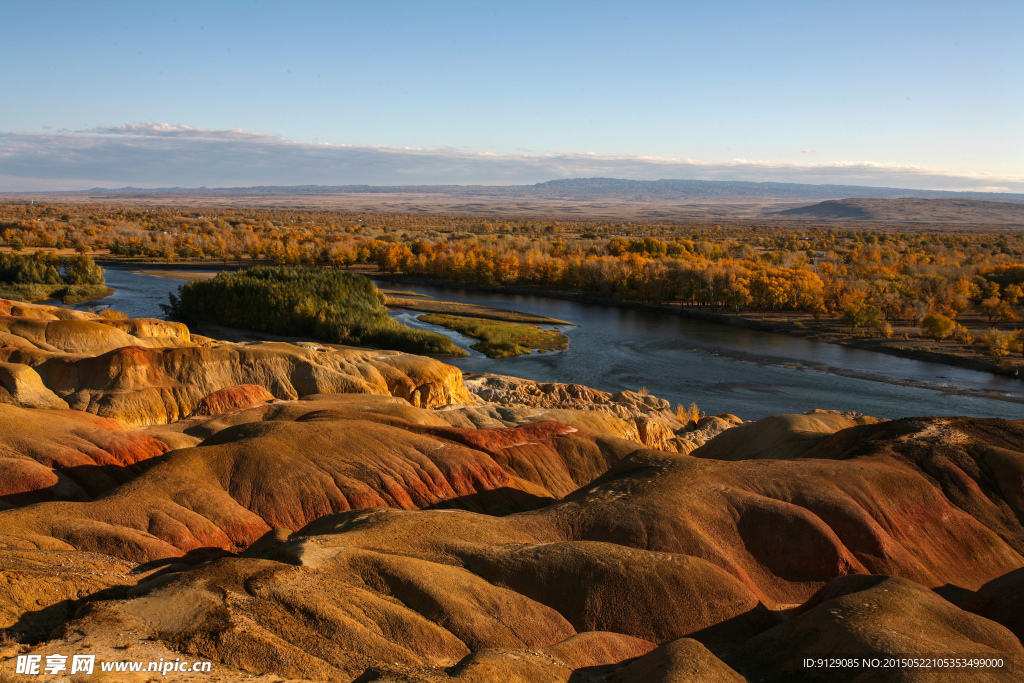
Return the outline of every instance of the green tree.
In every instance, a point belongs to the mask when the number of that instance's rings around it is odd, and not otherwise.
[[[921,328],[924,333],[936,340],[941,340],[946,338],[956,330],[956,323],[950,318],[944,315],[937,313],[930,313],[921,320]]]

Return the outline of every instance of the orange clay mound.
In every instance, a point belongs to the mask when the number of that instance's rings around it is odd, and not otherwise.
[[[418,406],[431,407],[472,400],[462,386],[459,370],[432,359],[393,352],[342,348],[322,349],[287,343],[259,343],[165,348],[122,347],[96,356],[71,356],[9,346],[0,348],[0,361],[28,365],[38,373],[46,387],[68,403],[71,408],[117,418],[130,425],[146,425],[172,422],[193,412],[203,398],[219,390],[243,384],[260,385],[278,399],[292,399],[316,393],[367,393],[398,396]]]
[[[844,461],[909,473],[929,482],[957,509],[967,513],[996,533],[1019,553],[1024,553],[1024,421],[975,418],[910,418],[853,427],[829,433],[827,429],[810,430],[806,422],[819,416],[774,416],[733,429],[693,453],[701,457],[732,460],[768,457],[782,459],[804,458]],[[773,447],[766,453],[758,444],[758,432],[763,425]],[[788,437],[778,428],[780,421],[794,426]]]
[[[166,453],[169,449],[164,443],[145,434],[129,430],[117,421],[71,410],[33,410],[0,404],[0,508],[18,506],[45,500],[89,500],[132,478],[134,474],[128,467]]]
[[[725,661],[750,680],[781,682],[796,680],[819,681],[1011,681],[1024,679],[1024,647],[1010,631],[996,623],[959,609],[934,593],[906,579],[876,576],[846,576],[830,582],[789,620],[761,634],[724,656]],[[829,655],[837,658],[868,659],[898,657],[928,659],[985,658],[1003,659],[1002,668],[985,670],[966,668],[955,669],[915,668],[905,671],[877,667],[866,672],[864,667],[848,667],[830,670],[808,670],[803,663],[804,659]]]
[[[499,490],[485,502],[489,511],[506,511],[530,507],[573,490],[633,449],[633,445],[613,439],[603,439],[557,423],[544,423],[518,428],[480,431],[481,443],[466,445],[460,430],[405,421],[402,416],[422,412],[419,422],[431,422],[430,415],[396,398],[325,396],[303,401],[242,411],[221,422],[222,428],[197,447],[173,451],[126,485],[91,503],[61,502],[12,511],[0,520],[0,541],[14,546],[92,550],[140,561],[158,560],[204,549],[238,550],[273,528],[297,529],[331,512],[379,506],[413,509],[465,498],[465,506],[485,509],[472,500],[484,491]]]
[[[959,603],[962,608],[1003,625],[1011,631],[1019,638],[1024,639],[1024,567],[996,578],[983,586],[975,593],[967,597]]]
[[[105,555],[74,551],[0,550],[0,629],[5,629],[9,637],[27,642],[36,642],[46,639],[54,628],[69,620],[83,600],[90,597],[107,598],[124,597],[126,588],[135,585],[146,573],[132,575],[134,564]]]
[[[1021,654],[1019,642],[1003,625],[963,610],[928,589],[971,591],[1024,565],[1024,559],[994,530],[950,502],[938,485],[912,467],[870,454],[839,460],[816,459],[721,461],[640,449],[612,465],[608,472],[558,502],[500,517],[463,510],[356,510],[320,517],[295,534],[273,531],[250,546],[244,557],[225,557],[139,585],[125,601],[97,604],[68,627],[98,639],[111,629],[163,641],[176,650],[229,663],[247,672],[273,671],[283,676],[349,681],[371,669],[390,680],[481,680],[500,675],[567,681],[592,669],[619,680],[736,680],[735,672],[760,678],[784,670],[783,655],[795,663],[821,649],[834,652],[845,639],[865,654],[903,648],[910,654],[932,652]],[[661,646],[633,662],[629,658],[576,667],[569,658],[550,655],[552,647],[578,633],[613,633]],[[247,449],[275,431],[246,431],[265,422],[226,427],[186,455],[245,442]],[[495,452],[527,445],[515,430],[480,430],[474,442]],[[984,448],[984,436],[1015,429],[1015,423],[967,421],[963,432],[977,434],[964,448]],[[296,418],[296,423],[329,424],[344,418],[345,404]],[[447,434],[448,449],[464,449],[452,437],[471,438],[424,422],[406,428],[421,436]],[[237,482],[251,482],[232,455],[230,468]],[[921,419],[925,440],[943,421]],[[174,454],[137,480],[140,484],[179,456]],[[400,422],[380,413],[362,425]],[[845,620],[829,621],[835,609],[851,610]],[[582,432],[569,432],[553,439],[584,439]],[[908,436],[907,428],[892,422],[891,432]],[[902,577],[883,584],[870,574]],[[1001,680],[1012,680],[1020,671],[1008,668]],[[681,651],[697,657],[689,670]],[[483,450],[454,451],[461,459]],[[850,431],[875,430],[877,425],[860,425]],[[223,468],[202,478],[224,478]],[[195,454],[189,471],[199,471]]]
[[[398,396],[419,407],[478,402],[467,392],[458,369],[429,358],[395,352],[306,343],[230,343],[192,337],[183,324],[150,319],[106,320],[96,315],[0,300],[0,402],[31,407],[67,407],[117,419],[134,426],[170,423],[191,414],[205,397],[227,388],[243,385],[258,385],[280,400],[320,393],[366,393]]]
[[[212,393],[201,399],[191,416],[209,416],[239,409],[252,407],[261,403],[274,400],[274,396],[261,386],[248,384],[224,388]]]
[[[46,320],[77,319],[83,320],[98,319],[97,315],[49,305],[28,303],[24,302],[0,299],[0,316],[8,316]]]
[[[831,413],[814,411],[803,415],[776,415],[732,428],[701,447],[690,453],[696,457],[724,460],[774,459],[800,457],[823,439],[838,431],[859,425],[855,419]]]
[[[129,346],[154,347],[171,347],[184,346],[190,344],[190,337],[187,327],[180,323],[155,320],[133,320],[129,321],[72,319],[68,320],[44,320],[32,318],[0,316],[0,338],[7,344],[22,348],[58,353],[98,355],[119,348]]]

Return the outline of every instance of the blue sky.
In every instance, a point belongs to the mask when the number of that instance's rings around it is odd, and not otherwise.
[[[590,173],[623,177],[699,177],[959,188],[1024,189],[1024,2],[1010,2],[596,2],[29,2],[1,0],[4,32],[0,53],[0,189],[142,185],[455,182],[531,182]]]

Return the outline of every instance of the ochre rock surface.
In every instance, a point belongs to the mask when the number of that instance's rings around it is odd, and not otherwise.
[[[0,543],[21,547],[95,550],[138,561],[151,561],[209,549],[239,550],[274,528],[298,529],[321,516],[340,511],[381,506],[409,509],[460,502],[465,507],[499,512],[529,508],[574,490],[635,448],[624,441],[599,437],[555,422],[494,430],[461,430],[437,424],[430,414],[399,399],[368,396],[328,395],[295,402],[260,406],[206,422],[195,421],[186,431],[213,432],[198,447],[175,450],[122,487],[93,502],[55,502],[9,512],[0,522]],[[165,450],[164,443],[141,432],[133,433]],[[478,495],[492,490],[495,494],[482,501]],[[101,419],[67,410],[92,421]]]
[[[418,407],[432,408],[452,404],[471,404],[478,401],[465,389],[460,370],[433,359],[401,353],[312,343],[230,343],[191,336],[186,325],[151,319],[108,320],[92,314],[0,300],[0,401],[28,407],[65,407],[118,419],[130,426],[172,423],[195,412],[203,399],[222,390],[243,385],[260,386],[277,399],[293,399],[317,393],[364,393],[397,396]]]
[[[952,584],[973,590],[990,580],[1024,564],[1021,555],[996,531],[950,503],[930,480],[911,470],[854,459],[850,461],[801,460],[725,462],[640,450],[613,465],[610,471],[576,492],[541,509],[500,518],[495,523],[529,543],[594,541],[647,551],[696,558],[726,572],[728,579],[708,569],[719,585],[737,585],[773,609],[801,603],[831,578],[850,573],[892,574],[907,577],[931,588]],[[435,525],[444,527],[449,544],[471,527],[466,519],[460,528],[449,529],[433,512],[421,512],[411,517],[397,517],[377,536],[428,539]],[[387,513],[379,513],[374,524],[383,524]],[[358,535],[348,531],[346,542],[352,544]],[[398,530],[415,523],[415,533]]]
[[[545,383],[513,377],[493,374],[475,374],[467,377],[466,383],[469,390],[483,400],[494,405],[593,410],[603,412],[625,418],[659,413],[668,418],[674,418],[670,404],[666,401],[644,393],[625,391],[613,394],[577,384]]]
[[[493,648],[472,653],[461,661],[444,677],[423,678],[423,680],[456,681],[467,683],[483,683],[489,681],[506,681],[510,683],[534,683],[540,681],[563,683],[581,680],[582,670],[617,668],[617,664],[646,654],[655,648],[648,642],[608,632],[586,632],[543,648],[514,650]]]
[[[643,392],[622,391],[614,394],[576,384],[546,383],[495,374],[471,374],[464,381],[468,390],[483,401],[482,405],[460,408],[444,416],[457,426],[487,427],[502,424],[509,426],[532,421],[553,420],[638,442],[649,448],[684,453],[690,452],[723,431],[743,422],[732,415],[706,418],[699,424],[685,424],[679,420],[668,402]]]
[[[1024,680],[1024,647],[1010,631],[996,623],[959,609],[934,593],[906,579],[876,576],[845,576],[833,580],[796,612],[796,616],[760,634],[723,658],[749,680],[776,682],[796,680],[822,681],[905,680],[1005,681]],[[922,667],[905,671],[879,666],[867,671],[860,666],[808,671],[802,661],[827,653],[858,661],[896,657],[921,658],[1001,658],[1005,665],[998,669],[961,668],[948,670]]]
[[[48,320],[89,320],[99,318],[93,314],[55,306],[0,299],[0,316],[8,316],[31,319]]]
[[[124,320],[86,319],[52,320],[14,316],[0,316],[0,338],[4,343],[20,347],[58,353],[98,355],[121,347],[134,346],[157,348],[188,346],[191,342],[188,328],[180,323],[150,319]]]
[[[947,680],[1021,680],[1020,600],[1024,560],[1024,421],[915,417],[879,423],[863,416],[822,412],[769,418],[750,425],[724,414],[683,425],[653,396],[500,380],[487,386],[506,395],[495,403],[466,391],[457,368],[406,354],[310,344],[217,342],[157,321],[102,321],[93,316],[6,302],[0,345],[0,625],[42,654],[96,653],[112,659],[204,658],[214,660],[219,680],[331,680],[602,683],[816,679],[801,663],[814,654],[1002,656],[1005,668]],[[823,671],[817,680],[932,680],[903,666],[865,678],[863,670]],[[0,655],[28,651],[8,641]]]
[[[996,580],[1024,567],[1024,560],[1002,533],[950,502],[939,483],[890,453],[912,451],[949,426],[945,417],[851,427],[826,438],[864,450],[859,456],[831,448],[832,457],[725,461],[640,449],[607,466],[611,469],[564,498],[504,517],[457,509],[424,509],[420,499],[405,507],[397,497],[380,507],[319,516],[298,532],[270,531],[239,557],[226,557],[140,584],[126,600],[95,604],[68,627],[98,639],[110,629],[160,639],[180,651],[227,662],[245,671],[274,671],[284,676],[350,680],[371,668],[392,680],[482,680],[505,671],[511,680],[569,680],[591,668],[551,654],[553,646],[581,633],[612,633],[661,647],[650,651],[595,659],[609,680],[689,680],[737,680],[737,674],[783,681],[802,658],[849,640],[858,653],[997,653],[1017,657],[1021,644],[1007,627],[951,604],[932,590],[955,586],[983,597]],[[380,424],[447,443],[451,458],[466,459],[491,454],[495,475],[535,485],[571,476],[571,461],[562,456],[568,475],[524,464],[545,461],[541,451],[508,453],[532,444],[585,438],[543,422],[529,429],[462,430],[388,416],[383,404],[371,422],[366,407],[333,398],[331,409],[314,400],[255,408],[265,419],[222,428],[197,448],[170,455],[162,467],[187,454],[187,470],[203,480],[237,481],[247,509],[267,518],[272,510],[295,509],[283,494],[269,501],[239,457],[290,423],[329,426],[361,413],[360,433]],[[1022,426],[1011,422],[967,420],[960,427],[962,452],[982,452]],[[320,453],[320,442],[309,434],[289,431],[287,439]],[[398,472],[395,464],[376,461],[359,476]],[[278,481],[283,473],[260,461],[261,476]],[[300,495],[314,505],[322,484]],[[278,519],[264,526],[295,526],[299,519]],[[502,480],[494,479],[491,493],[504,496]],[[1020,671],[1010,667],[997,680],[1012,680]],[[18,527],[17,510],[0,514]],[[160,466],[137,479],[144,486]],[[303,402],[319,409],[299,415]],[[992,491],[993,506],[1006,494]],[[59,515],[71,518],[71,503]]]
[[[728,430],[692,452],[695,457],[723,460],[746,460],[764,458],[788,458],[799,457],[826,437],[859,424],[856,420],[832,413],[813,411],[807,414],[769,416],[754,423],[743,424]]]
[[[9,363],[0,363],[0,403],[29,408],[49,408],[68,409],[68,404],[46,387],[35,370],[25,365]]]
[[[1006,627],[1020,639],[1024,639],[1024,567],[998,577],[987,583],[959,604],[962,608],[996,622]]]
[[[979,418],[906,418],[898,420],[865,425],[807,439],[804,431],[795,437],[799,444],[794,448],[781,447],[772,452],[774,458],[826,459],[859,463],[909,472],[932,483],[952,505],[970,515],[995,532],[1020,554],[1024,551],[1024,420],[1011,421]],[[703,453],[711,453],[710,445]],[[722,438],[733,436],[731,431]]]
[[[0,550],[0,629],[4,629],[10,637],[27,642],[36,642],[46,639],[56,627],[70,620],[75,611],[86,599],[124,597],[126,588],[134,585],[149,572],[132,574],[135,564],[105,555],[72,551],[12,550]]]
[[[191,416],[206,416],[215,415],[234,410],[252,407],[265,402],[274,400],[274,396],[260,385],[245,384],[229,387],[216,391],[201,399]]]
[[[136,473],[129,467],[160,456],[169,450],[166,444],[146,434],[130,430],[117,421],[71,410],[30,409],[0,404],[0,509],[49,500],[90,500],[133,478]]]

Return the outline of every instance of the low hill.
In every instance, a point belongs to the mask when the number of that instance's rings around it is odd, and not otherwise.
[[[771,214],[789,219],[824,220],[851,220],[876,222],[923,223],[946,223],[1024,225],[1024,204],[1010,201],[987,201],[957,198],[958,199],[904,197],[900,198],[851,198],[823,201],[817,204],[778,211]]]
[[[995,199],[1024,202],[1024,195],[1008,193],[956,192],[868,186],[766,182],[689,180],[669,179],[646,181],[605,178],[581,178],[548,181],[527,187],[534,196],[586,199],[629,199],[641,201],[682,200],[705,202],[796,201],[814,199],[836,199],[842,197],[873,198],[898,198],[902,197]]]

